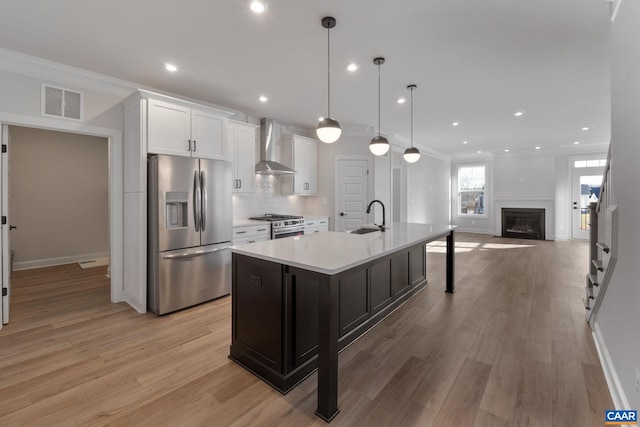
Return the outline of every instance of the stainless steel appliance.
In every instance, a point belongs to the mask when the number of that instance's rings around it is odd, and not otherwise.
[[[231,287],[231,254],[230,249],[232,237],[232,178],[231,163],[222,161],[162,155],[152,155],[148,161],[148,303],[150,310],[159,315],[174,311],[229,294]]]
[[[263,216],[250,218],[250,219],[267,221],[271,222],[271,238],[276,239],[294,236],[304,235],[304,218],[301,216],[297,216],[277,214],[266,214]]]

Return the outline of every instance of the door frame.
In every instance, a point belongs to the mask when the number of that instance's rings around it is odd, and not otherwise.
[[[340,180],[340,171],[339,169],[340,161],[345,160],[350,160],[367,161],[367,168],[369,172],[367,176],[367,196],[368,200],[373,200],[374,190],[374,185],[372,169],[372,158],[368,156],[356,155],[336,155],[334,159],[334,218],[335,218],[333,231],[338,231],[337,225],[341,210],[341,208],[338,204],[338,196],[340,189],[343,184]]]
[[[88,125],[81,123],[43,117],[36,117],[5,113],[0,112],[0,125],[18,126],[80,134],[107,138],[109,158],[109,201],[110,245],[109,249],[110,261],[110,295],[112,303],[124,301],[123,252],[124,247],[123,238],[124,221],[123,202],[124,197],[123,176],[123,131],[119,129],[106,128]]]

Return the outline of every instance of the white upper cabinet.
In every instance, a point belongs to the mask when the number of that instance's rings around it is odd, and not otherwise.
[[[198,157],[223,160],[227,158],[226,149],[226,140],[225,136],[227,118],[222,114],[218,115],[213,112],[207,111],[206,107],[199,108],[194,104],[195,108],[177,103],[170,102],[160,99],[148,98],[148,153],[166,154],[193,157]]]
[[[282,149],[283,157],[283,163],[295,170],[297,172],[291,176],[282,176],[282,191],[284,194],[303,195],[317,195],[318,189],[318,147],[317,140],[297,135],[294,135],[293,138],[285,143]]]
[[[233,190],[235,194],[250,193],[254,193],[256,141],[256,131],[259,126],[251,124],[229,120],[227,126],[227,140],[228,160],[233,163],[234,186]]]
[[[193,144],[193,155],[198,157],[225,160],[227,157],[227,145],[225,139],[225,134],[226,120],[218,116],[205,112],[196,110],[192,110],[191,115],[191,133]]]

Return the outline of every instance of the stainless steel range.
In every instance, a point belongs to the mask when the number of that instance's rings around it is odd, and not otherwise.
[[[266,214],[263,216],[249,218],[252,220],[259,220],[271,222],[271,238],[276,239],[294,236],[304,235],[304,218],[301,216],[297,216],[277,214]]]

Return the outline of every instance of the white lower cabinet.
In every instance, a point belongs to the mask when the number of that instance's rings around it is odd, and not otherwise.
[[[305,235],[328,231],[329,231],[329,217],[320,217],[322,218],[305,219]]]
[[[234,246],[249,243],[255,243],[255,242],[271,240],[271,234],[270,223],[266,223],[263,225],[257,225],[239,226],[233,228],[233,240],[232,242]]]

